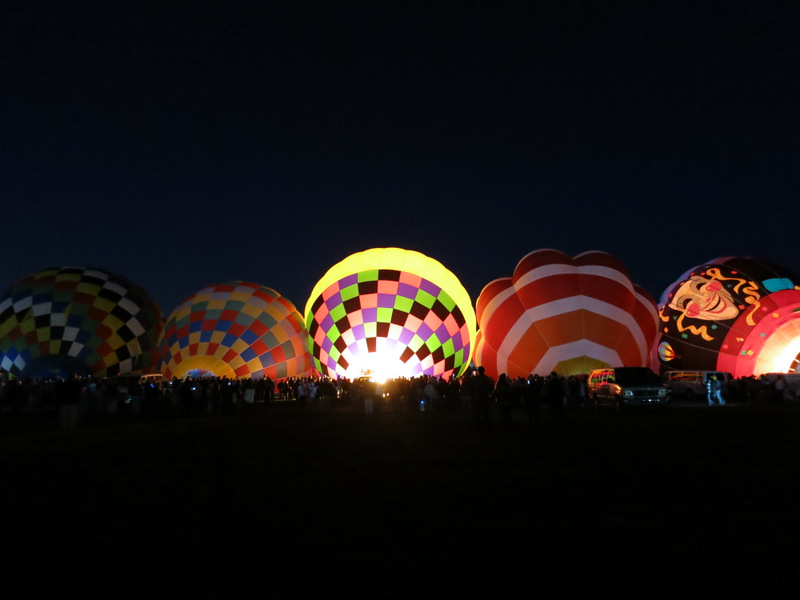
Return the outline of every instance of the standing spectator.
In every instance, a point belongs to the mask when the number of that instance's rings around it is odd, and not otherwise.
[[[453,375],[452,375],[447,385],[446,400],[446,407],[451,412],[455,411],[458,406],[461,392],[461,385],[459,379]]]
[[[527,377],[527,382],[523,390],[523,400],[528,420],[531,423],[539,420],[540,412],[540,402],[542,391],[542,377],[532,374]]]
[[[776,402],[781,403],[784,401],[785,397],[786,385],[786,381],[783,374],[778,374],[775,380],[774,385],[774,396],[773,400]]]
[[[722,396],[722,383],[716,375],[709,375],[706,380],[707,396],[709,406],[716,404],[721,405],[725,405],[726,403]]]
[[[296,389],[296,395],[299,406],[301,410],[305,410],[307,401],[308,394],[308,390],[305,379],[302,379],[298,381]]]
[[[571,374],[567,379],[567,403],[570,408],[575,408],[579,406],[580,402],[580,383],[577,377]]]
[[[712,378],[713,387],[714,391],[714,398],[716,403],[720,405],[725,405],[726,402],[723,396],[723,382],[720,377],[715,375]]]
[[[470,379],[470,393],[475,411],[476,425],[478,428],[486,431],[490,431],[490,410],[492,395],[494,388],[494,382],[492,378],[485,374],[485,370],[483,366],[479,366],[477,375]]]
[[[265,403],[266,387],[266,378],[267,377],[263,376],[255,380],[254,385],[254,389],[255,391],[253,399],[254,403]]]
[[[440,405],[440,395],[435,377],[428,377],[424,386],[423,397],[423,401],[427,401],[427,406],[433,409],[437,409]]]
[[[148,419],[153,418],[156,414],[161,394],[160,391],[160,383],[156,381],[145,381],[141,384],[143,385],[142,404],[142,416]]]
[[[547,404],[552,416],[553,420],[558,421],[562,420],[563,416],[564,404],[565,384],[563,379],[554,370],[548,377],[545,385],[545,389]]]
[[[264,379],[265,383],[265,402],[270,405],[274,402],[275,396],[275,386],[273,381],[266,375]]]
[[[499,406],[501,422],[501,426],[505,429],[512,430],[512,412],[514,397],[514,392],[508,379],[506,374],[502,373],[499,377],[494,389],[494,394]]]
[[[235,392],[233,383],[229,378],[224,378],[222,383],[220,392],[222,412],[226,415],[231,415],[234,411],[234,392]]]
[[[310,409],[314,410],[316,406],[318,387],[316,383],[313,379],[306,379],[306,392],[307,402]]]

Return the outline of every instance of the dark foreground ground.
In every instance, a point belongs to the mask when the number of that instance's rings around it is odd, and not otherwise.
[[[554,422],[546,412],[539,423],[529,424],[522,412],[515,415],[514,430],[477,431],[469,412],[376,414],[300,412],[293,406],[255,406],[234,415],[151,421],[112,421],[65,429],[37,426],[18,416],[0,422],[2,543],[4,584],[20,591],[6,597],[41,597],[45,590],[79,597],[177,593],[182,597],[230,597],[236,594],[305,593],[316,591],[337,596],[475,595],[488,590],[495,596],[635,594],[796,591],[800,573],[800,406],[759,404],[716,407],[674,405],[664,412],[598,413],[589,408],[566,411],[563,422]]]

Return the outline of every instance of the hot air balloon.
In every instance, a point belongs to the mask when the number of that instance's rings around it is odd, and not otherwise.
[[[495,378],[503,372],[512,377],[526,377],[531,374],[546,375],[554,371],[562,375],[585,374],[596,368],[610,366],[649,366],[651,350],[656,334],[656,303],[647,291],[631,282],[624,265],[612,255],[598,251],[586,252],[572,258],[554,249],[541,249],[528,254],[517,264],[512,277],[497,279],[486,285],[479,295],[476,308],[479,330],[474,361]]]
[[[683,369],[717,370],[730,373],[737,378],[766,373],[796,371],[800,352],[800,276],[788,269],[767,259],[752,257],[720,257],[685,271],[662,295],[659,302],[660,330],[657,345],[661,371]]]
[[[94,268],[68,266],[42,270],[20,280],[10,288],[0,300],[0,367],[19,378],[57,376],[77,374],[101,377],[123,373],[137,374],[153,369],[157,361],[157,340],[163,325],[161,309],[143,288],[118,275]]]
[[[181,378],[201,373],[205,376],[236,378],[254,378],[269,377],[274,380],[282,378],[308,375],[310,367],[310,358],[307,350],[308,340],[302,317],[293,304],[273,289],[253,283],[234,280],[208,286],[187,298],[169,315],[159,344],[162,352],[162,370],[167,378]]]
[[[351,255],[331,268],[314,287],[305,308],[306,326],[309,332],[314,369],[324,376],[354,378],[367,375],[377,379],[426,375],[445,377],[462,374],[469,367],[475,336],[475,314],[468,294],[456,276],[437,261],[417,252],[398,248],[375,248]]]

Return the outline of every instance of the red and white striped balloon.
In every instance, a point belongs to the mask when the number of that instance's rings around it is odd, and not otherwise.
[[[632,283],[624,265],[610,254],[598,251],[585,252],[572,258],[554,249],[541,249],[528,254],[518,264],[512,277],[493,280],[482,289],[476,304],[478,325],[475,364],[484,366],[487,373],[496,377],[502,372],[511,377],[526,377],[532,373],[544,375],[554,371],[562,375],[582,374],[603,366],[650,366],[657,325],[657,304],[646,290]]]

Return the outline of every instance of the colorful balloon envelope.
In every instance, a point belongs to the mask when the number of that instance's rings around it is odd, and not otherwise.
[[[796,371],[800,352],[800,275],[767,259],[751,257],[723,257],[706,262],[687,271],[665,290],[659,302],[660,331],[657,347],[661,371],[683,369],[716,370],[732,373],[735,378],[772,372]]]
[[[77,374],[103,377],[118,374],[139,374],[153,369],[157,362],[157,342],[163,323],[161,309],[144,289],[123,277],[100,269],[68,266],[43,270],[24,278],[12,286],[0,300],[0,367],[18,378],[58,376]]]
[[[593,250],[572,258],[556,250],[542,249],[527,254],[518,264],[512,277],[498,279],[485,286],[478,298],[476,310],[479,330],[474,361],[494,377],[504,372],[511,377],[526,377],[531,374],[546,375],[554,371],[563,375],[583,374],[603,366],[648,366],[657,326],[656,303],[647,291],[631,282],[624,265],[610,254]]]
[[[305,308],[306,326],[309,332],[313,367],[323,376],[352,378],[368,375],[378,379],[427,375],[442,377],[462,374],[470,364],[476,329],[474,311],[468,294],[456,276],[437,261],[417,252],[398,248],[377,248],[354,254],[332,267],[315,286]]]
[[[310,357],[307,350],[308,338],[301,315],[290,301],[271,288],[240,281],[229,281],[208,286],[184,300],[168,317],[160,345],[162,352],[162,370],[167,378],[193,377],[197,375],[236,378],[254,378],[269,377],[274,380],[282,378],[308,375],[310,371]]]

